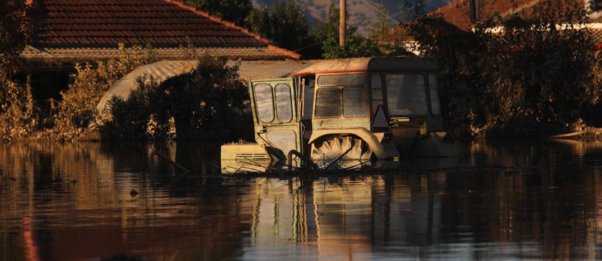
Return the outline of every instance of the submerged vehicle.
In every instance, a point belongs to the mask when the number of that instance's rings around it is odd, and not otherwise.
[[[323,60],[294,73],[292,78],[252,80],[249,86],[256,144],[229,144],[221,146],[222,173],[263,172],[275,166],[294,168],[308,167],[324,169],[333,168],[350,168],[372,165],[375,161],[394,160],[415,155],[440,157],[449,154],[448,145],[443,142],[442,121],[435,73],[437,68],[430,60],[417,57],[375,57],[348,59]]]

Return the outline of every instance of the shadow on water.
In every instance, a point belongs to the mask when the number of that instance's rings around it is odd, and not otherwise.
[[[409,161],[410,168],[401,172],[318,177],[309,175],[289,178],[218,177],[219,146],[202,144],[154,146],[125,144],[13,144],[0,147],[0,260],[75,260],[105,258],[126,258],[160,260],[272,259],[293,258],[363,259],[388,258],[521,259],[525,258],[602,259],[602,142],[562,142],[528,143],[476,142],[462,145],[462,157],[446,167],[418,159]],[[155,150],[191,170],[191,174],[185,175],[172,165],[152,155]]]

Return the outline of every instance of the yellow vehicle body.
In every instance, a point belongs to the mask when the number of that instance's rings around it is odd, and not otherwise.
[[[272,164],[273,160],[272,158],[266,149],[266,147],[258,144],[226,144],[221,146],[221,152],[222,172],[231,174],[255,172],[266,172]]]

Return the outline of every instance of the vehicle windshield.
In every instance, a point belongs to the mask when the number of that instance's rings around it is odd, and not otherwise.
[[[428,114],[428,107],[426,93],[426,85],[424,75],[417,73],[396,73],[385,75],[387,95],[387,104],[389,115],[424,115]]]
[[[290,123],[293,119],[293,106],[291,85],[284,83],[278,83],[274,88],[270,84],[260,83],[253,86],[254,98],[256,106],[257,120],[262,123]]]
[[[271,86],[267,84],[258,84],[253,87],[255,101],[257,109],[257,116],[259,121],[264,123],[268,123],[274,121],[274,113],[273,94]]]
[[[338,74],[336,75],[323,75],[318,78],[318,84],[319,88],[317,92],[316,101],[315,115],[320,118],[339,117],[355,117],[367,115],[368,110],[366,97],[366,88],[367,74]]]
[[[275,90],[276,106],[277,112],[277,116],[278,120],[282,123],[286,123],[291,121],[293,117],[292,107],[291,92],[290,86],[287,84],[281,84],[276,85]]]
[[[441,113],[439,97],[438,92],[438,87],[436,78],[434,74],[429,74],[429,86],[431,102],[431,110],[434,115],[440,115]]]

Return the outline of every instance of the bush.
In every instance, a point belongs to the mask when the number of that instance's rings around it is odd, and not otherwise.
[[[145,140],[149,138],[147,134],[147,127],[151,114],[149,110],[149,105],[147,97],[134,91],[126,101],[114,96],[109,102],[112,113],[112,118],[101,127],[103,137],[108,138]]]
[[[323,22],[318,22],[313,32],[313,37],[316,39],[323,39],[321,45],[323,57],[329,59],[340,58],[363,57],[377,56],[381,54],[378,47],[378,43],[374,40],[370,38],[367,38],[359,34],[356,27],[350,26],[346,29],[345,47],[341,48],[339,44],[339,10],[334,4],[330,4],[327,21]]]
[[[102,130],[105,137],[116,138],[139,138],[143,137],[156,140],[167,139],[171,138],[170,129],[175,128],[177,140],[194,139],[209,139],[217,141],[234,140],[242,137],[247,138],[251,136],[253,127],[250,114],[246,112],[245,103],[249,100],[246,85],[238,77],[237,66],[226,66],[226,59],[207,56],[201,56],[198,67],[192,72],[174,77],[160,84],[155,84],[151,78],[150,84],[144,84],[145,81],[139,80],[140,88],[129,96],[128,100],[113,99],[110,104],[112,113],[112,120],[106,123]]]
[[[0,69],[4,73],[8,71],[14,72],[22,64],[21,53],[25,46],[25,20],[23,14],[25,11],[23,5],[18,5],[16,1],[0,1]],[[7,76],[1,76],[5,78]]]
[[[437,17],[425,17],[416,21],[410,28],[423,53],[437,61],[440,67],[438,78],[443,112],[449,128],[457,133],[472,135],[503,134],[538,135],[570,130],[583,116],[584,108],[598,102],[600,94],[600,62],[590,30],[581,26],[584,22],[579,9],[560,14],[542,10],[530,19],[514,18],[501,22],[490,21],[479,24],[472,31],[464,31]],[[495,26],[500,26],[502,32],[491,29]]]
[[[35,104],[33,100],[29,86],[22,86],[10,80],[7,75],[0,71],[0,139],[6,143],[15,139],[22,139],[26,138],[35,130],[37,125]]]
[[[98,127],[96,106],[104,94],[114,83],[139,66],[150,63],[154,61],[154,57],[151,49],[139,47],[126,48],[122,45],[119,46],[121,54],[117,59],[110,59],[106,61],[100,61],[95,64],[76,65],[76,72],[72,77],[72,82],[69,86],[68,90],[61,92],[62,99],[57,106],[52,119],[54,125],[51,132],[56,139],[63,140],[71,140],[79,138],[85,133]]]
[[[32,97],[29,84],[20,84],[14,81],[14,73],[22,69],[23,62],[21,54],[25,46],[25,16],[24,18],[25,7],[17,1],[2,1],[0,4],[0,111],[0,140],[7,142],[16,139],[21,139],[28,138],[31,133],[35,130],[37,125],[35,104]]]

